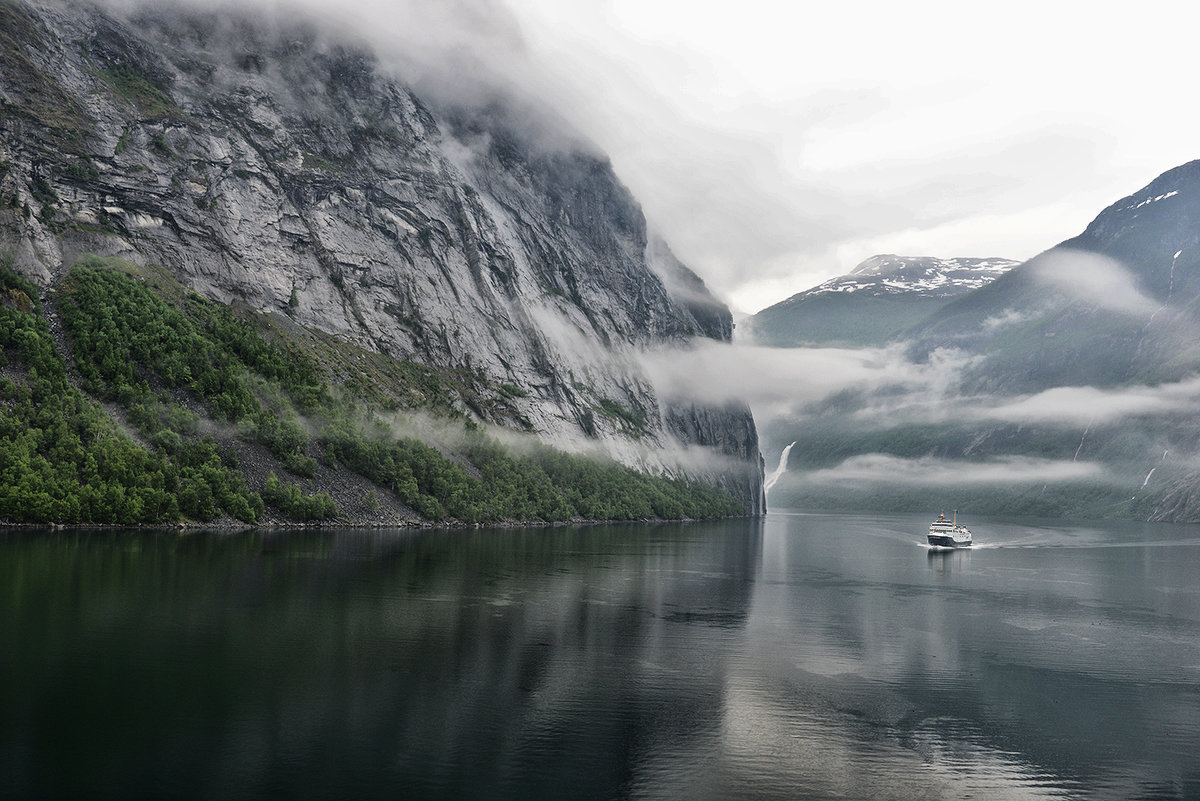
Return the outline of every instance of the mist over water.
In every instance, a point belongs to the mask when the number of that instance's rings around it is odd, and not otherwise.
[[[167,532],[11,533],[0,536],[0,764],[5,798],[597,798],[709,799],[840,798],[1193,798],[1200,792],[1200,589],[1200,527],[970,518],[974,549],[935,553],[923,545],[928,515],[814,515],[783,511],[760,521],[499,531],[179,534]]]

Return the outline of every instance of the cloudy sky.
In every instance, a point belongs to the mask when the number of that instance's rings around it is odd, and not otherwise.
[[[1176,165],[1200,157],[1200,113],[1193,102],[1194,58],[1186,37],[1200,17],[1189,3],[1151,1],[1130,5],[1021,0],[984,6],[939,0],[892,2],[787,3],[771,0],[705,4],[680,0],[501,0],[511,14],[531,67],[564,115],[602,147],[669,242],[737,311],[752,312],[839,273],[876,253],[1027,258],[1080,231],[1100,210]]]

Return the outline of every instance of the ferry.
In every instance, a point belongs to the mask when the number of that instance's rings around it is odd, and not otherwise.
[[[972,534],[966,527],[957,524],[957,510],[955,510],[953,519],[949,521],[945,520],[944,513],[940,513],[938,519],[929,526],[928,542],[930,546],[952,548],[968,547],[972,545]]]

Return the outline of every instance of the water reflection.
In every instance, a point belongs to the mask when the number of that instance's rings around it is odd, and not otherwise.
[[[5,797],[420,798],[1183,798],[1200,796],[1194,754],[1200,751],[1200,535],[1185,527],[982,521],[975,550],[932,552],[923,546],[923,517],[776,515],[765,522],[494,531],[187,534],[168,532],[17,533],[0,536],[0,765]]]
[[[293,795],[332,797],[479,797],[606,797],[629,781],[637,749],[716,726],[721,671],[716,668],[742,624],[759,562],[760,524],[420,533],[320,532],[218,536],[136,532],[8,536],[0,544],[0,654],[0,774],[11,778],[15,796],[127,797],[165,792],[209,798]]]
[[[939,577],[944,579],[952,577],[955,573],[969,568],[971,556],[971,549],[929,549],[927,556],[927,561],[930,569]]]
[[[751,653],[733,676],[743,699],[737,719],[752,718],[743,752],[762,749],[761,732],[772,732],[769,763],[746,772],[776,774],[781,798],[798,773],[814,797],[1133,797],[1166,793],[1186,798],[1200,790],[1190,754],[1200,745],[1200,695],[1194,682],[1200,662],[1200,606],[1191,592],[1200,558],[1193,528],[1113,524],[1052,530],[997,523],[976,530],[990,537],[984,549],[931,552],[913,547],[923,521],[913,518],[833,518],[792,516],[768,525],[764,538],[765,564],[747,631]]]

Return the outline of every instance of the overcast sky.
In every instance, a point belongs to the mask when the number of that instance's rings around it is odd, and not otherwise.
[[[568,119],[603,148],[672,248],[739,312],[753,312],[854,266],[874,253],[1027,258],[1081,231],[1100,210],[1169,169],[1200,156],[1200,112],[1193,96],[1197,65],[1189,37],[1200,17],[1192,3],[1108,4],[1022,0],[986,5],[938,0],[802,3],[763,0],[711,3],[677,0],[501,0],[514,17],[532,69]]]

